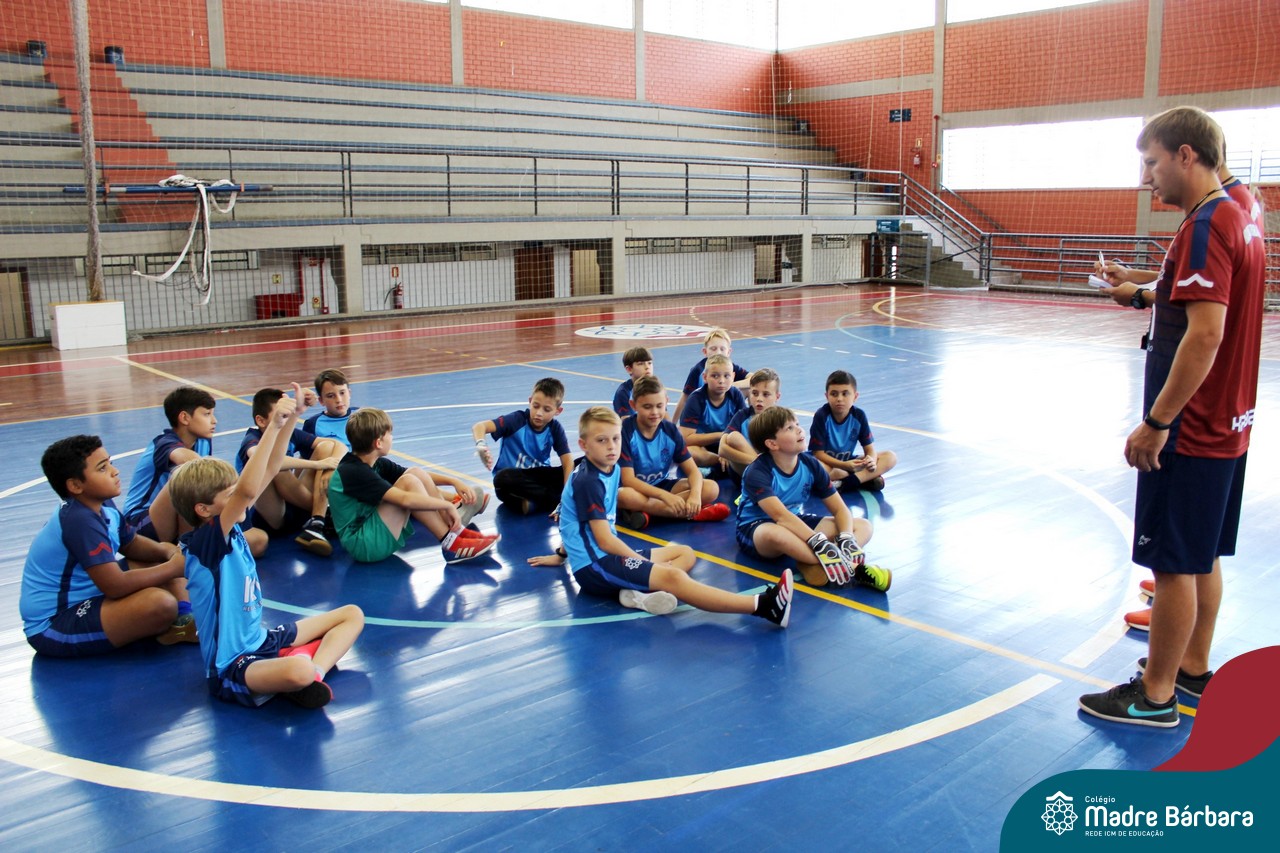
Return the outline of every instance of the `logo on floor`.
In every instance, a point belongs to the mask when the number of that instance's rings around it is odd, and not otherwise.
[[[606,325],[577,329],[575,333],[580,336],[597,338],[649,340],[670,339],[701,339],[712,330],[708,327],[673,324],[620,324],[616,325]]]

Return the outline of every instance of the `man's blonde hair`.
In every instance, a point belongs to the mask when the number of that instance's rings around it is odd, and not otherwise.
[[[199,527],[205,520],[196,513],[196,504],[211,504],[218,494],[237,482],[237,474],[230,463],[216,457],[202,457],[183,463],[175,469],[168,483],[170,499],[178,515],[194,527]]]
[[[346,426],[346,434],[352,451],[357,454],[368,453],[382,436],[392,431],[392,423],[388,414],[383,410],[371,407],[359,408],[349,417]]]
[[[578,426],[579,437],[584,436],[592,425],[599,424],[621,425],[621,419],[611,408],[600,406],[589,408],[581,415]]]

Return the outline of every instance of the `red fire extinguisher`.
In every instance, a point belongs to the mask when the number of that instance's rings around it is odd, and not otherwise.
[[[394,309],[399,310],[404,308],[404,285],[400,282],[396,282],[393,287],[389,290],[388,295]]]

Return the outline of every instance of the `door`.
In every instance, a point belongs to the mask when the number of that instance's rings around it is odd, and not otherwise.
[[[550,299],[554,297],[554,257],[552,248],[541,246],[519,248],[515,252],[515,296],[517,300],[542,299]]]
[[[31,337],[30,320],[22,271],[0,270],[0,340],[17,340]]]
[[[598,252],[594,249],[574,249],[571,254],[571,292],[573,296],[590,296],[601,295],[601,271],[598,259]]]

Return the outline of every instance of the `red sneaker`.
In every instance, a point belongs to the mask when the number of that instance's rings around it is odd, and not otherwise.
[[[450,548],[442,546],[442,552],[446,564],[453,564],[481,556],[489,552],[494,546],[498,540],[498,536],[481,535],[472,537],[466,537],[459,535],[453,542]]]
[[[281,649],[278,654],[279,657],[284,657],[298,655],[303,655],[313,658],[321,642],[320,638],[300,646],[291,646]]]
[[[702,509],[691,518],[692,521],[699,522],[713,522],[725,520],[731,513],[730,507],[722,503],[712,503],[702,507]]]
[[[1146,632],[1150,631],[1151,608],[1142,610],[1128,613],[1124,617],[1124,621],[1130,629]]]
[[[1139,596],[1144,602],[1149,603],[1153,600],[1155,593],[1155,584],[1154,579],[1147,579],[1140,582]]]

